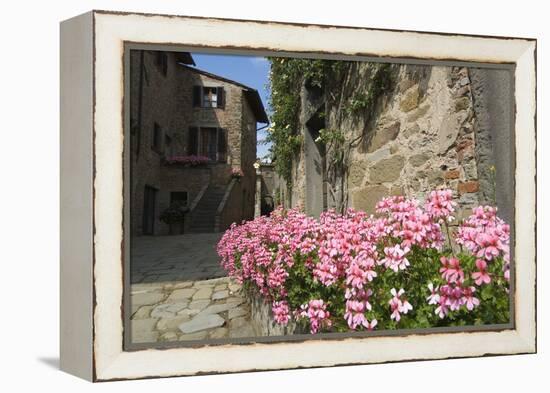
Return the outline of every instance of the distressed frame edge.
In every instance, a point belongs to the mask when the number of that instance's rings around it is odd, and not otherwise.
[[[528,332],[523,327],[523,325],[518,325],[515,331],[516,335],[517,343],[521,344],[522,351],[511,353],[529,353],[536,352],[536,314],[534,309],[533,311],[534,315],[532,315],[534,324]],[[185,372],[174,373],[165,375],[125,376],[120,376],[120,378],[115,375],[109,375],[108,369],[112,367],[108,367],[100,370],[99,377],[94,376],[94,380],[98,381],[103,380],[123,379],[130,378],[143,378],[161,376],[169,376],[186,375]],[[536,57],[536,40],[534,43],[527,41],[527,45],[524,52],[525,56],[532,60],[531,61],[527,60],[525,66],[533,65],[535,73],[532,78],[533,84],[525,89],[529,90],[529,94],[532,95],[532,88],[536,88],[536,63],[533,62],[533,52]],[[536,124],[534,123],[534,127],[531,127],[534,145],[533,145],[536,151]],[[111,364],[116,369],[119,365],[117,364],[121,357],[116,357]],[[481,356],[488,355],[486,352],[482,354],[473,354],[458,356],[459,357]],[[531,99],[533,106],[533,114],[536,121],[536,101]],[[448,358],[449,356],[430,356],[425,359]],[[533,278],[536,285],[536,267],[531,266],[532,270],[534,270],[534,274]],[[401,361],[414,360],[402,357],[394,361]],[[217,371],[220,372],[233,372],[246,371],[244,370],[229,370],[225,371]],[[199,372],[192,372],[188,375],[202,374],[203,372],[197,371]],[[531,221],[536,225],[536,216],[533,216]],[[308,367],[321,367],[324,365],[313,365]],[[493,355],[502,354],[506,352],[504,351],[501,353],[490,353]],[[517,83],[518,77],[516,73],[516,88],[519,84]],[[340,364],[328,364],[325,366],[334,366]],[[289,366],[288,368],[296,368],[300,366]],[[535,174],[536,176],[536,161],[534,166]],[[536,205],[536,193],[534,197],[535,207]],[[360,363],[377,363],[376,361]],[[516,128],[519,121],[516,117]],[[532,186],[536,187],[536,179]],[[516,94],[516,107],[518,107],[517,98]],[[536,288],[535,286],[533,293],[535,296]],[[286,368],[288,367],[279,367],[274,369]],[[401,33],[395,32],[394,35],[398,35]],[[516,209],[516,218],[519,216]],[[429,35],[433,35],[435,33],[426,33]],[[527,316],[528,323],[529,321],[530,316]],[[515,188],[519,189],[518,184]],[[284,23],[276,23],[284,25],[285,24]],[[535,300],[536,296],[535,297],[530,300]],[[418,361],[422,359],[414,359]],[[273,368],[265,368],[269,370]],[[152,352],[150,351],[142,351],[145,352]],[[349,364],[356,364],[354,363],[346,363]],[[516,147],[517,145],[517,138],[516,140]],[[533,254],[536,259],[535,253]],[[96,338],[94,337],[94,343]],[[395,338],[391,339],[395,341]],[[123,358],[122,361],[126,361]],[[536,227],[534,229],[536,232]],[[517,179],[517,172],[516,177]]]
[[[90,381],[94,381],[95,375],[93,345],[93,234],[94,230],[93,219],[93,107],[94,95],[93,90],[94,68],[93,54],[94,40],[93,34],[94,12],[91,11],[61,22],[59,26],[60,60],[60,200],[60,221],[59,300],[60,312],[59,316],[60,330],[59,350],[61,370]]]

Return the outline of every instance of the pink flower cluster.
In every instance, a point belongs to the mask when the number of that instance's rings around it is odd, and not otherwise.
[[[249,281],[255,285],[263,296],[274,300],[285,299],[287,292],[285,286],[285,282],[289,274],[288,272],[294,263],[294,253],[306,253],[314,248],[315,240],[319,225],[316,220],[296,210],[283,211],[280,207],[269,216],[260,216],[254,220],[245,222],[240,225],[233,224],[223,235],[217,247],[218,254],[221,258],[222,267],[239,282]]]
[[[509,238],[510,228],[504,221],[496,216],[496,208],[488,206],[478,206],[459,228],[455,238],[456,243],[466,248],[470,253],[476,257],[475,264],[476,269],[470,276],[476,286],[465,286],[466,275],[460,264],[459,258],[442,256],[440,260],[442,265],[439,271],[445,284],[434,289],[431,282],[428,286],[430,294],[427,298],[429,304],[437,305],[435,312],[440,318],[445,318],[450,311],[456,311],[463,307],[471,311],[480,304],[480,300],[474,296],[477,287],[488,284],[492,281],[487,266],[498,257],[502,257],[504,261],[504,278],[509,280]]]
[[[449,313],[449,311],[457,311],[464,306],[470,311],[479,305],[479,299],[473,296],[476,289],[474,286],[465,286],[464,281],[465,275],[463,270],[460,266],[460,261],[455,257],[448,258],[444,256],[440,258],[442,267],[439,270],[441,276],[446,282],[445,284],[434,288],[432,283],[428,284],[428,289],[430,290],[430,294],[427,298],[429,304],[437,305],[434,313],[441,318],[445,318]]]
[[[283,326],[287,325],[290,319],[290,309],[287,301],[275,301],[272,305],[272,310],[275,321],[279,324]]]
[[[236,178],[240,178],[244,176],[244,172],[239,168],[233,168],[231,172],[231,177]]]
[[[391,318],[397,322],[401,319],[401,313],[406,314],[413,309],[412,305],[405,299],[401,297],[405,292],[403,288],[398,291],[393,287],[390,292],[392,296],[389,302],[391,310]]]
[[[210,161],[209,157],[204,156],[192,155],[186,156],[177,156],[167,157],[164,162],[168,165],[196,166],[204,165],[209,163]]]
[[[505,260],[504,271],[505,276],[509,281],[509,246],[510,226],[497,216],[497,208],[489,206],[479,206],[473,210],[472,214],[463,224],[459,229],[456,238],[456,242],[463,246],[479,259],[478,269],[482,272],[487,266],[481,262],[489,263],[495,258],[501,256]]]
[[[344,215],[331,211],[323,212],[318,220],[308,216],[297,209],[286,210],[278,208],[268,216],[262,216],[238,225],[234,224],[224,233],[217,247],[223,268],[238,282],[251,284],[271,303],[274,320],[284,326],[293,318],[308,321],[311,334],[328,329],[341,319],[350,329],[375,329],[383,316],[373,313],[373,304],[385,304],[388,319],[398,322],[414,308],[404,296],[406,289],[387,288],[391,295],[372,292],[379,276],[389,273],[402,275],[410,268],[415,250],[432,250],[441,254],[445,240],[441,227],[454,220],[455,204],[450,190],[438,190],[429,193],[425,203],[399,196],[386,197],[377,204],[377,216],[368,216],[365,212],[349,209]],[[435,313],[442,318],[464,306],[469,311],[480,304],[474,294],[477,288],[463,284],[470,276],[477,286],[489,283],[491,279],[486,265],[501,255],[508,261],[509,226],[496,217],[496,208],[480,207],[460,226],[455,241],[477,257],[477,271],[467,276],[456,257],[442,257],[439,273],[444,283],[436,287],[429,285],[428,303],[437,306]],[[340,298],[345,304],[342,311],[335,312],[330,298],[321,299],[317,297],[292,302],[289,296],[289,278],[296,269],[305,269],[308,280],[332,293],[341,293]]]
[[[315,299],[310,301],[306,304],[302,304],[300,311],[296,313],[298,319],[301,318],[307,318],[309,322],[310,326],[310,332],[313,334],[318,333],[321,329],[328,328],[332,325],[330,318],[330,313],[327,309],[326,305],[322,299]]]

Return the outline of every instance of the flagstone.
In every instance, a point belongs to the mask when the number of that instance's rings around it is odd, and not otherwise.
[[[217,314],[205,314],[203,315],[198,315],[188,322],[184,322],[179,325],[179,329],[184,333],[193,333],[199,331],[222,326],[225,324],[225,320]]]

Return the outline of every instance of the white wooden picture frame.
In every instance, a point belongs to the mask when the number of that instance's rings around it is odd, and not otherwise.
[[[343,365],[528,353],[536,352],[536,40],[532,39],[476,36],[253,21],[227,20],[211,18],[92,11],[61,23],[61,369],[90,381],[100,381]],[[237,52],[241,51],[276,52],[354,57],[365,57],[424,64],[441,61],[461,63],[507,64],[514,66],[515,102],[515,211],[513,321],[511,328],[495,331],[472,331],[464,330],[324,339],[314,338],[304,341],[257,342],[245,345],[237,343],[156,349],[125,350],[123,336],[124,328],[124,267],[128,252],[124,236],[124,167],[124,50],[127,43],[191,47]]]

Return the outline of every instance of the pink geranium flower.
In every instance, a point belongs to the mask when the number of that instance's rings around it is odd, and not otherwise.
[[[490,276],[487,271],[487,264],[484,260],[480,259],[477,259],[475,263],[478,270],[478,271],[472,273],[472,279],[474,279],[476,285],[488,284],[492,281],[491,280]]]
[[[428,287],[430,291],[430,295],[429,295],[426,300],[428,300],[428,304],[432,305],[437,304],[439,303],[440,297],[439,292],[438,294],[439,288],[439,287],[434,288],[432,283],[430,283],[429,282]]]
[[[389,303],[391,311],[391,319],[399,322],[401,318],[401,313],[406,314],[413,309],[412,305],[406,300],[400,297],[405,293],[404,289],[402,288],[398,291],[393,287],[390,292],[394,296],[390,299]]]
[[[381,261],[386,267],[391,269],[395,272],[406,269],[410,264],[405,256],[410,250],[407,248],[402,249],[400,245],[398,244],[392,247],[384,247],[384,253],[386,257]]]
[[[441,274],[443,279],[450,283],[461,282],[464,280],[464,273],[460,266],[460,262],[457,258],[453,257],[448,258],[443,255],[440,259],[442,266],[439,270]]]
[[[476,288],[472,286],[468,288],[464,288],[462,293],[463,297],[463,302],[466,306],[466,308],[470,311],[477,307],[480,303],[479,299],[475,298],[474,295]]]
[[[475,240],[477,245],[479,249],[476,256],[480,258],[484,258],[490,261],[495,257],[497,257],[500,253],[499,248],[501,248],[499,238],[495,234],[485,233],[479,233]]]
[[[326,328],[331,327],[332,323],[330,319],[330,313],[327,309],[326,305],[322,299],[316,299],[308,301],[308,303],[301,306],[301,311],[299,315],[300,317],[309,319],[310,327],[310,332],[313,334],[318,333],[322,328]]]
[[[272,310],[274,317],[275,321],[279,324],[284,326],[288,324],[290,317],[290,311],[289,306],[287,301],[277,301],[272,303]]]

